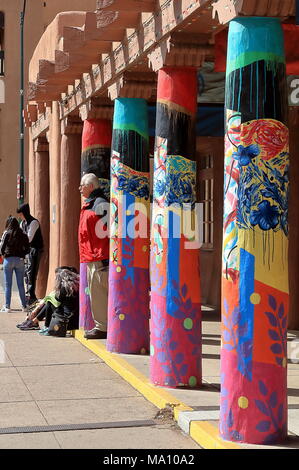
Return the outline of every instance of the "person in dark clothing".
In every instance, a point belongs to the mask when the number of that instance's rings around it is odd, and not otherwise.
[[[21,229],[16,218],[10,216],[6,222],[5,230],[2,236],[0,244],[0,253],[4,259],[3,265],[5,286],[5,304],[1,311],[4,312],[10,312],[11,295],[13,272],[15,272],[19,294],[22,305],[23,311],[26,311],[26,299],[24,285],[24,259],[29,250],[29,242],[28,237]]]
[[[17,213],[21,216],[22,221],[20,225],[24,233],[26,233],[28,237],[30,246],[30,250],[25,260],[25,276],[26,290],[27,304],[29,306],[36,302],[37,298],[35,292],[36,282],[41,256],[43,249],[43,239],[39,221],[31,215],[29,204],[23,204],[17,209]]]
[[[17,325],[17,327],[24,331],[31,330],[39,330],[39,321],[45,320],[44,326],[40,331],[41,334],[48,335],[48,332],[52,317],[54,313],[58,314],[68,322],[67,330],[78,329],[79,325],[79,275],[75,267],[61,266],[55,270],[56,278],[55,291],[46,296],[34,310],[30,314],[27,320],[21,324]]]

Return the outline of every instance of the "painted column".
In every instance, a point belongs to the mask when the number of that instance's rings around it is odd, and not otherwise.
[[[38,298],[42,298],[47,294],[46,290],[49,271],[49,233],[50,221],[49,198],[49,151],[35,151],[35,168],[34,172],[35,176],[34,210],[33,214],[39,221],[41,228],[44,244],[44,248],[39,267],[36,285],[36,294]]]
[[[111,172],[111,196],[109,290],[107,349],[112,352],[145,354],[149,349],[149,220],[149,147],[147,102],[143,99],[131,98],[120,98],[115,100],[112,147]]]
[[[51,292],[55,287],[55,269],[59,266],[60,260],[60,215],[61,193],[61,181],[60,177],[61,173],[60,167],[61,161],[61,126],[59,110],[59,105],[56,101],[52,103],[52,111],[49,132],[47,136],[49,144],[49,167],[50,189],[49,197],[50,211],[49,253],[49,272],[47,288],[47,292]]]
[[[154,188],[151,237],[151,343],[150,372],[151,381],[155,384],[162,386],[176,387],[180,386],[195,387],[201,385],[201,318],[199,256],[199,245],[192,238],[198,239],[194,230],[196,197],[195,122],[197,107],[197,74],[195,68],[177,68],[165,67],[159,71],[158,80],[155,153],[154,170]]]
[[[102,188],[104,189],[108,200],[110,197],[110,162],[111,150],[112,128],[111,120],[105,119],[90,119],[84,121],[82,136],[81,172],[81,176],[88,173],[94,173],[99,177]],[[87,278],[87,263],[80,263],[80,308],[79,327],[85,330],[91,330],[95,326],[92,315]]]
[[[61,207],[60,211],[61,215],[60,234],[60,266],[69,265],[79,268],[78,232],[78,228],[80,213],[80,194],[78,189],[80,182],[81,150],[81,133],[67,133],[62,135],[61,144]]]
[[[287,319],[289,298],[288,277],[288,200],[289,134],[286,126],[287,112],[286,78],[283,35],[279,18],[238,18],[230,23],[227,66],[226,99],[226,135],[223,263],[222,298],[221,403],[220,434],[224,439],[258,444],[272,444],[287,437]]]

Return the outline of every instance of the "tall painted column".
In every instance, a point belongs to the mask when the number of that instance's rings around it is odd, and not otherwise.
[[[88,173],[93,173],[99,177],[101,185],[109,200],[110,196],[110,158],[111,150],[112,128],[111,120],[107,119],[86,119],[83,124],[82,141],[81,168],[81,175]],[[79,327],[85,330],[91,330],[95,326],[92,315],[87,278],[87,263],[80,263],[80,308]]]
[[[60,233],[60,266],[72,266],[78,269],[79,265],[79,257],[77,228],[79,223],[80,211],[80,194],[78,189],[80,182],[81,148],[81,132],[82,128],[78,131],[71,131],[66,130],[61,139],[61,199],[60,212],[61,216]]]
[[[140,354],[149,351],[149,232],[149,154],[148,113],[146,100],[137,98],[119,98],[115,100],[113,131],[111,169],[111,200],[109,290],[107,349],[111,352]]]
[[[180,386],[195,387],[201,385],[201,321],[199,251],[198,244],[192,242],[194,234],[191,229],[195,222],[196,184],[195,139],[195,119],[197,108],[197,79],[196,68],[177,68],[165,67],[159,71],[158,80],[154,173],[154,194],[151,236],[152,243],[151,254],[151,342],[150,375],[152,383],[163,386],[176,387]]]
[[[254,17],[236,19],[230,23],[227,66],[226,99],[226,136],[223,264],[222,297],[221,404],[220,433],[224,439],[257,444],[274,443],[287,437],[287,319],[289,298],[288,277],[288,199],[289,135],[287,125],[287,110],[286,79],[283,33],[279,19]]]
[[[49,228],[50,224],[49,191],[49,160],[48,143],[44,142],[40,143],[41,139],[37,139],[36,145],[34,174],[35,174],[34,210],[33,214],[39,221],[42,233],[44,245],[44,248],[40,263],[36,285],[36,293],[38,298],[42,298],[46,295],[46,291],[49,269]]]

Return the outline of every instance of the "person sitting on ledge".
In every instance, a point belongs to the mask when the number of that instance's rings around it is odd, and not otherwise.
[[[21,331],[40,330],[40,333],[47,336],[54,335],[49,329],[53,315],[53,314],[57,314],[67,322],[67,329],[70,330],[78,329],[79,325],[79,275],[75,267],[62,266],[55,269],[56,279],[55,290],[42,299],[30,313],[25,321],[17,326]],[[44,326],[41,330],[38,323],[43,320],[45,320]]]

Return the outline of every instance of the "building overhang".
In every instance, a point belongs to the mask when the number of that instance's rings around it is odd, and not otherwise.
[[[205,60],[213,60],[214,56],[215,35],[227,27],[227,23],[237,16],[272,16],[294,23],[295,13],[295,0],[285,0],[281,2],[274,0],[263,2],[255,0],[170,0],[163,3],[157,0],[98,0],[95,4],[97,10],[93,12],[74,12],[58,15],[43,34],[30,63],[28,91],[28,102],[42,103],[56,100],[60,102],[61,119],[81,108],[89,99],[100,97],[114,99],[120,93],[124,93],[124,80],[131,97],[135,89],[138,97],[142,96],[142,88],[128,85],[128,76],[134,74],[148,75],[144,89],[144,97],[148,100],[156,86],[156,81],[153,77],[153,72],[166,65],[200,67]],[[75,24],[70,24],[71,14],[75,15]]]

